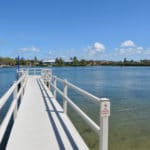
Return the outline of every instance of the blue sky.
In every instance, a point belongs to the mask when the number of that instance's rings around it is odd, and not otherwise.
[[[109,60],[121,60],[125,57],[128,59],[133,59],[137,60],[142,59],[150,59],[150,8],[149,10],[150,0],[77,0],[7,0],[0,0],[0,56],[16,57],[18,54],[26,58],[32,58],[36,56],[41,59],[60,57],[67,59],[72,56],[76,56],[79,58]]]

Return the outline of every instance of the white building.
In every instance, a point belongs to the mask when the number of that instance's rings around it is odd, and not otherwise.
[[[49,59],[41,61],[45,64],[54,64],[55,62],[55,60],[53,59]]]

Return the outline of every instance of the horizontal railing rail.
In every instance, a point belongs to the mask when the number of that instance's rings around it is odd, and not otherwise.
[[[41,70],[43,69],[39,68],[38,69],[36,68],[32,68],[28,69],[29,76],[30,75],[41,75]]]
[[[95,132],[99,134],[100,128],[89,116],[88,118],[88,115],[83,112],[69,97],[64,95],[64,94],[60,89],[56,87],[51,83],[50,85],[55,89],[56,89],[56,90],[60,95],[64,97],[65,101],[66,99],[68,103],[74,110],[75,111],[81,116],[79,117],[83,117],[82,118]]]
[[[4,119],[3,119],[1,124],[0,125],[0,144],[2,143],[4,136],[6,132],[7,128],[12,116],[13,116],[13,120],[15,120],[17,114],[18,108],[18,101],[19,99],[23,100],[22,99],[24,92],[27,81],[27,72],[24,72],[20,78],[16,81],[14,83],[10,88],[0,99],[0,112],[4,106],[7,102],[11,95],[13,95],[12,103],[11,103],[9,108],[8,111],[4,117]]]
[[[90,93],[76,86],[69,82],[67,82],[67,86],[73,89],[81,94],[90,98],[91,100],[97,102],[95,103],[99,103],[100,100],[102,100],[98,97],[97,97]],[[59,78],[55,76],[53,76],[53,81],[56,77],[56,80],[62,82],[60,83],[64,83],[64,80]]]
[[[27,75],[23,75],[17,82],[16,80],[16,83],[12,85],[8,91],[0,98],[0,108],[1,110],[3,106],[4,106],[8,99],[11,95],[15,89],[16,88],[16,84],[19,85],[23,80],[26,76]]]
[[[42,75],[43,71],[46,70],[52,70],[49,68],[28,68],[24,70],[28,71],[28,74],[31,75]]]

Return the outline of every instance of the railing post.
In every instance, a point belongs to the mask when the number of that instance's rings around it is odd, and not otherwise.
[[[50,91],[50,81],[48,80],[47,82],[47,86]]]
[[[54,93],[54,97],[56,100],[56,89],[57,83],[56,76],[54,76],[54,91],[53,95]]]
[[[23,83],[22,83],[24,87],[23,88],[23,96],[25,92],[26,80],[27,76],[25,76],[23,80]]]
[[[63,108],[66,115],[67,113],[67,99],[66,101],[65,96],[67,96],[68,89],[67,80],[65,78],[64,83],[64,93],[63,104]]]
[[[100,138],[100,141],[99,150],[108,150],[108,129],[109,125],[108,125],[109,123],[108,118],[109,120],[110,112],[110,103],[109,99],[105,98],[101,98],[103,99],[100,99],[100,136],[99,134]]]
[[[49,89],[51,92],[51,86],[52,78],[52,74],[50,74],[49,81]]]
[[[51,92],[51,78],[49,78],[48,83],[48,87]]]
[[[13,92],[13,99],[14,101],[17,97],[18,85],[16,83],[16,81],[14,82],[15,88]],[[17,107],[18,103],[16,103],[16,105],[14,109],[13,115],[14,121],[17,115],[17,110],[18,108]]]

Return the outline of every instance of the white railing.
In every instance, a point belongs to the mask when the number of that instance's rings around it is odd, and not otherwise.
[[[63,105],[64,113],[68,114],[67,113],[67,105],[69,104],[73,109],[76,113],[78,113],[83,120],[99,135],[99,142],[100,142],[99,146],[99,150],[108,150],[108,121],[110,114],[110,103],[109,99],[105,98],[99,98],[84,90],[72,84],[66,80],[64,80],[55,76],[52,76],[52,78],[46,82],[44,81],[45,83],[49,82],[49,83],[44,85],[45,89],[48,90],[48,88],[53,88],[53,94],[56,100],[56,96],[57,92],[63,97]],[[92,101],[97,103],[99,105],[100,109],[99,117],[100,119],[100,125],[98,125],[73,102],[68,96],[68,87],[91,99]],[[57,82],[63,83],[64,87],[63,91],[58,88],[57,86]],[[46,85],[49,85],[47,88]]]
[[[47,68],[43,67],[45,68],[41,68],[39,67],[40,68],[36,67],[38,68],[22,68],[18,71],[17,72],[20,76],[26,72],[28,75],[39,76],[41,76],[49,74],[50,74],[51,76],[52,72],[50,68]]]
[[[15,81],[13,85],[10,88],[0,99],[0,112],[4,106],[7,102],[9,98],[10,98],[12,94],[13,95],[13,99],[9,108],[8,111],[4,117],[4,118],[1,124],[0,125],[0,146],[1,144],[3,139],[6,132],[7,128],[12,116],[14,121],[17,115],[18,108],[18,104],[19,98],[21,101],[24,93],[24,92],[27,80],[27,72],[24,72],[21,77],[20,77],[18,81]]]
[[[31,75],[41,75],[41,70],[43,69],[39,68],[32,68],[28,69],[28,74]]]
[[[43,73],[43,71],[47,70],[51,70],[48,68],[26,68],[28,69],[23,69],[21,70],[27,71],[29,75],[42,75]]]

